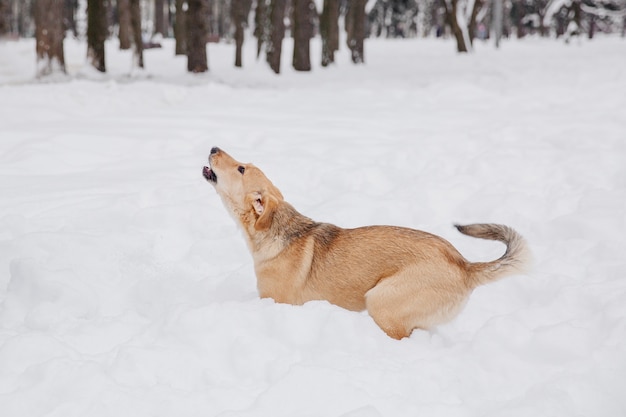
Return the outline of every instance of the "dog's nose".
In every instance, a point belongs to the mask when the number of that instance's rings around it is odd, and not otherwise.
[[[210,154],[215,154],[221,151],[220,150],[218,147],[213,147],[210,152]]]

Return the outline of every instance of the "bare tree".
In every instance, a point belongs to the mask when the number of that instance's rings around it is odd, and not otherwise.
[[[280,73],[280,66],[282,47],[282,43],[285,33],[285,27],[284,20],[286,8],[286,0],[271,0],[268,11],[269,18],[265,36],[266,42],[266,58],[271,68],[276,74]]]
[[[231,7],[231,17],[235,30],[234,36],[235,40],[236,48],[235,67],[242,67],[242,48],[244,40],[244,30],[247,25],[248,18],[252,4],[252,0],[232,0]]]
[[[78,32],[76,22],[76,15],[78,8],[79,4],[78,0],[65,0],[64,17],[63,16],[64,21],[64,25],[65,29],[71,31],[74,37],[78,37]]]
[[[450,27],[455,38],[457,43],[457,52],[469,52],[469,36],[466,36],[463,32],[463,28],[459,22],[457,16],[459,12],[458,10],[459,4],[459,0],[444,0],[443,3],[445,8],[446,14],[446,18],[447,22]]]
[[[154,12],[154,34],[159,34],[165,37],[168,33],[167,27],[168,28],[166,16],[166,10],[165,6],[166,4],[165,0],[154,0],[155,7]]]
[[[131,48],[131,19],[130,4],[130,0],[117,0],[118,16],[118,26],[119,24],[118,36],[121,50],[126,50]]]
[[[35,4],[34,14],[36,29],[37,76],[40,77],[60,72],[65,74],[65,66],[63,45],[64,35],[65,34],[63,24],[64,0],[37,0]]]
[[[187,51],[187,42],[186,17],[186,13],[184,9],[185,5],[185,0],[176,0],[175,7],[176,9],[174,25],[175,47],[175,55],[186,55]]]
[[[468,7],[471,11],[469,15],[469,20],[467,21],[469,40],[473,48],[473,42],[476,36],[476,32],[477,24],[476,26],[477,17],[479,12],[482,8],[485,0],[473,0],[473,3],[470,9],[468,3]]]
[[[130,22],[131,42],[133,46],[133,64],[139,68],[143,68],[143,40],[141,36],[141,7],[138,0],[130,0]]]
[[[208,7],[207,0],[187,0],[188,8],[186,15],[187,39],[187,46],[188,68],[188,72],[198,73],[208,71],[208,66],[206,48],[206,44],[208,33]]]
[[[494,31],[495,42],[496,48],[499,48],[503,33],[503,26],[504,10],[503,4],[504,0],[494,0],[493,5],[493,22],[492,26]]]
[[[292,63],[295,70],[300,71],[311,71],[310,54],[310,40],[314,35],[315,22],[314,20],[317,15],[313,0],[293,0],[293,10],[292,31],[294,40],[293,59]]]
[[[257,0],[255,11],[255,22],[254,35],[257,39],[257,59],[259,58],[265,39],[268,23],[268,17],[267,13],[266,0]]]
[[[120,42],[120,49],[125,50],[133,48],[133,66],[144,68],[143,55],[143,45],[141,25],[141,17],[140,0],[117,0],[119,27],[118,35]]]
[[[140,0],[130,0],[130,17],[133,51],[133,63],[140,68],[144,68],[143,51],[142,29],[141,24],[141,17]]]
[[[483,4],[483,0],[444,0],[443,4],[445,8],[446,21],[450,27],[457,42],[457,51],[462,53],[469,52],[472,46],[477,15]]]
[[[320,32],[322,39],[322,66],[328,66],[329,64],[334,62],[334,54],[339,48],[339,27],[338,23],[339,15],[339,0],[324,0],[322,13],[320,19]]]
[[[10,33],[10,23],[11,9],[11,5],[9,0],[0,0],[0,37],[1,37]]]
[[[108,35],[107,18],[107,10],[108,0],[87,0],[87,38],[88,52],[87,52],[89,63],[100,72],[106,72],[105,59],[105,41]]]
[[[365,7],[368,0],[354,0],[349,2],[348,9],[346,15],[345,23],[347,35],[347,44],[351,52],[352,60],[354,64],[364,63],[364,45],[366,19]]]
[[[524,24],[526,20],[526,2],[523,0],[512,0],[512,6],[511,10],[512,18],[512,23],[516,30],[516,35],[519,40],[527,35],[526,30]]]
[[[234,0],[210,0],[209,3],[210,8],[209,17],[209,38],[214,40],[226,37],[230,37],[231,23],[231,15],[230,10],[233,6]]]

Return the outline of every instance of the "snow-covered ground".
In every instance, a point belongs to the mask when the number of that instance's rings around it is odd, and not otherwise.
[[[312,45],[316,63],[313,73],[302,74],[291,71],[287,41],[282,75],[274,76],[263,62],[254,62],[254,44],[247,42],[243,70],[233,68],[234,46],[209,44],[210,74],[186,75],[184,58],[174,58],[170,41],[163,49],[146,51],[146,70],[129,75],[131,57],[108,44],[108,75],[95,74],[85,67],[85,45],[66,40],[66,56],[70,79],[36,83],[33,40],[0,44],[0,415],[8,417],[47,416],[166,416],[377,417],[381,416],[610,417],[626,415],[626,40],[613,37],[566,45],[559,41],[530,39],[505,43],[500,51],[481,44],[474,55],[456,56],[452,41],[367,41],[365,66],[351,66],[344,48],[334,68],[318,67],[319,44]],[[419,228],[445,236],[470,260],[494,259],[502,253],[502,245],[462,236],[451,227],[452,222],[499,222],[513,226],[526,237],[536,258],[532,272],[477,289],[458,319],[431,332],[417,331],[403,341],[390,340],[365,313],[349,312],[321,301],[295,307],[257,298],[252,262],[240,233],[200,171],[212,146],[222,147],[237,158],[260,165],[295,207],[312,218],[348,227],[369,224],[392,224]]]

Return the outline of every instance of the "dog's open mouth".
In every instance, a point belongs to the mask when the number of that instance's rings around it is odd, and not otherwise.
[[[214,183],[218,182],[217,181],[217,177],[214,171],[209,167],[205,166],[203,169],[203,175],[207,181]]]

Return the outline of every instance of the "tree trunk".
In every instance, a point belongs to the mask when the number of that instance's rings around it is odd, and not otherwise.
[[[282,46],[285,30],[284,20],[286,7],[286,0],[271,0],[268,12],[269,14],[269,23],[266,48],[266,58],[271,68],[276,74],[280,74],[280,66]]]
[[[65,73],[64,52],[63,48],[64,32],[63,22],[64,0],[37,0],[35,4],[34,14],[36,29],[37,76],[40,77],[52,74],[58,72]]]
[[[168,31],[167,28],[167,23],[165,11],[165,4],[166,4],[164,0],[155,0],[154,21],[154,35],[159,34],[164,37],[166,36]]]
[[[468,31],[470,43],[473,47],[473,42],[475,38],[476,34],[476,22],[477,16],[483,5],[483,0],[475,0],[473,6],[468,24]]]
[[[187,0],[188,5],[188,9],[186,13],[187,39],[188,72],[199,73],[208,71],[207,55],[206,50],[206,45],[208,33],[208,5],[206,0]]]
[[[334,62],[334,53],[339,49],[339,27],[338,23],[339,15],[339,0],[324,0],[323,11],[320,20],[320,32],[322,39],[322,66],[328,66],[329,64]]]
[[[315,5],[312,0],[293,0],[293,14],[292,31],[294,40],[293,59],[292,63],[295,70],[300,71],[311,71],[310,54],[310,40],[313,36],[314,28],[314,23],[313,18],[315,11]]]
[[[457,51],[463,53],[468,52],[468,46],[463,35],[463,31],[458,22],[457,16],[458,0],[444,0],[443,2],[445,9],[446,19],[454,35],[457,42]]]
[[[259,58],[263,45],[265,41],[267,23],[268,18],[267,13],[267,8],[264,0],[257,0],[257,3],[255,11],[255,22],[254,35],[257,39],[257,59]]]
[[[76,11],[78,7],[78,0],[65,0],[64,14],[63,18],[64,22],[64,29],[67,31],[71,31],[74,37],[77,37],[78,35],[75,16],[76,15]]]
[[[512,19],[517,31],[517,38],[520,39],[526,35],[525,30],[523,23],[526,12],[525,11],[525,5],[523,0],[514,0],[512,6]]]
[[[237,0],[210,0],[211,10],[209,23],[210,35],[210,39],[215,40],[221,39],[230,35],[231,25],[232,8]]]
[[[175,55],[187,55],[187,42],[186,17],[186,13],[183,8],[185,1],[183,0],[176,0],[175,6],[176,10],[175,15],[174,29],[175,43]]]
[[[10,32],[10,24],[11,6],[8,0],[0,0],[0,38],[6,35]]]
[[[131,48],[131,21],[130,4],[130,0],[117,0],[118,14],[118,27],[119,25],[118,36],[121,50],[127,50]]]
[[[231,17],[235,30],[234,37],[236,45],[235,67],[242,67],[242,48],[244,40],[244,30],[247,26],[248,16],[251,8],[252,2],[251,0],[233,0],[231,4]]]
[[[500,44],[503,33],[503,4],[504,0],[494,0],[493,7],[493,26],[495,41],[496,48],[500,48]]]
[[[573,16],[572,19],[574,22],[576,26],[576,35],[579,35],[582,29],[581,20],[582,13],[581,6],[581,1],[579,0],[573,0],[572,3],[571,8]]]
[[[349,2],[346,18],[347,45],[351,51],[352,60],[354,64],[364,63],[364,43],[366,19],[365,6],[368,0],[354,0]]]
[[[141,17],[140,0],[130,0],[130,19],[132,36],[133,52],[133,58],[134,64],[140,68],[144,68],[143,53],[143,44],[141,22]]]
[[[106,72],[105,61],[105,41],[108,35],[107,20],[107,0],[87,0],[87,34],[88,56],[89,63],[100,72]]]
[[[590,15],[589,18],[588,37],[589,39],[593,39],[595,34],[596,24],[596,16],[594,15]]]

